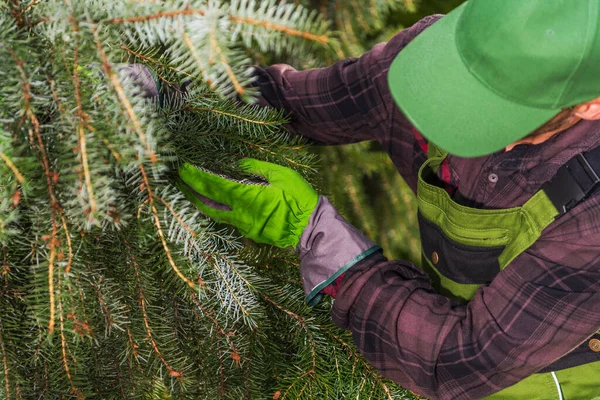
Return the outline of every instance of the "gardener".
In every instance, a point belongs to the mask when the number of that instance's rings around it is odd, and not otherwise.
[[[600,395],[600,248],[600,190],[594,190],[600,170],[600,0],[471,0],[445,17],[429,16],[357,59],[344,60],[328,68],[299,72],[284,64],[256,70],[263,103],[289,111],[293,117],[288,130],[320,144],[339,144],[378,139],[418,197],[423,260],[420,268],[408,262],[386,260],[379,247],[341,217],[326,198],[318,195],[295,171],[249,158],[241,162],[246,171],[269,179],[270,187],[233,182],[187,165],[179,173],[187,185],[185,192],[205,214],[237,226],[243,234],[260,242],[295,247],[301,259],[301,272],[310,305],[325,293],[336,297],[332,312],[334,323],[351,331],[364,356],[387,377],[425,397],[444,399],[590,399]],[[209,207],[207,198],[227,205],[227,210]]]

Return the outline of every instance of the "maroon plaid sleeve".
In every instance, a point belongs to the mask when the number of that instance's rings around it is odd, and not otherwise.
[[[343,328],[352,330],[355,341],[368,360],[384,375],[419,394],[434,399],[473,399],[485,397],[517,382],[547,366],[579,345],[600,328],[600,270],[598,266],[600,234],[600,195],[579,206],[549,228],[538,242],[500,272],[489,286],[482,287],[468,304],[460,304],[434,291],[427,276],[417,267],[405,261],[389,261],[380,254],[374,254],[346,272],[332,311],[334,322]]]

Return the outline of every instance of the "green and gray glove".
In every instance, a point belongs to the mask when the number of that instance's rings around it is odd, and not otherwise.
[[[269,184],[263,185],[245,181],[233,181],[186,163],[178,170],[181,181],[180,188],[187,198],[206,215],[218,221],[236,226],[244,236],[257,242],[269,244],[282,248],[290,246],[296,247],[303,232],[309,222],[310,217],[317,205],[319,196],[310,185],[298,172],[282,166],[250,158],[246,158],[240,161],[240,167],[246,172],[264,177]]]

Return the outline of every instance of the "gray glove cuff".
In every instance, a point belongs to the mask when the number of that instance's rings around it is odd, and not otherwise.
[[[139,90],[144,98],[151,99],[158,99],[160,92],[160,82],[157,76],[149,68],[142,64],[124,64],[118,66],[118,72],[121,79],[125,82],[130,83]]]
[[[342,217],[325,196],[319,196],[319,201],[309,220],[309,223],[302,233],[300,240],[295,249],[300,258],[300,270],[305,291],[307,304],[312,306],[319,303],[322,297],[319,292],[334,281],[342,274],[358,262],[374,252],[381,250],[381,247],[377,245]]]

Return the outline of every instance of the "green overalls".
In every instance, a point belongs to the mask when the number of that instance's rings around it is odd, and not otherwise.
[[[431,278],[434,288],[440,293],[465,302],[471,299],[479,286],[492,280],[494,275],[505,267],[539,238],[543,230],[554,221],[559,212],[544,190],[540,190],[522,206],[508,209],[476,209],[463,206],[453,201],[444,189],[435,185],[436,172],[447,155],[430,144],[429,158],[419,171],[418,192],[419,222],[422,242],[423,268]],[[563,400],[581,400],[600,399],[600,361],[552,372],[535,374],[518,383],[487,398],[494,400],[506,399],[545,400],[552,399]]]

